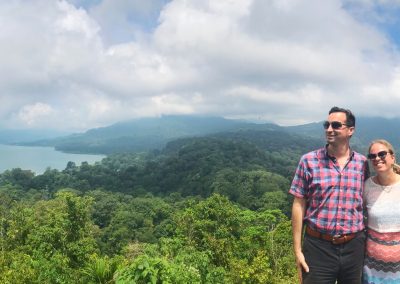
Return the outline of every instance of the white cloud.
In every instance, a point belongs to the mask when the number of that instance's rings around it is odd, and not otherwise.
[[[30,126],[34,126],[42,120],[46,120],[54,111],[50,105],[43,103],[38,102],[32,105],[24,105],[18,113],[18,118],[25,123]]]
[[[380,3],[331,0],[225,0],[215,1],[193,0],[172,0],[132,1],[124,0],[82,1],[20,0],[0,2],[0,53],[2,57],[0,68],[0,115],[3,125],[23,127],[49,127],[79,130],[108,124],[124,119],[165,114],[208,114],[239,118],[262,118],[284,124],[294,124],[323,119],[332,105],[349,107],[359,114],[397,115],[400,80],[398,48],[381,29],[363,20],[361,13],[369,13]]]

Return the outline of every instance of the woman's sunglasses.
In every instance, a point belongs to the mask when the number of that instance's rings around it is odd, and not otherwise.
[[[348,125],[341,123],[343,122],[336,121],[328,122],[330,121],[325,121],[324,123],[323,121],[323,125],[324,129],[328,129],[330,125],[331,126],[333,130],[334,129],[336,130],[342,128],[342,126],[348,126]]]
[[[376,154],[369,153],[367,156],[367,158],[371,160],[375,160],[378,157],[383,160],[383,158],[384,160],[389,152],[391,155],[391,152],[385,151],[381,151]]]

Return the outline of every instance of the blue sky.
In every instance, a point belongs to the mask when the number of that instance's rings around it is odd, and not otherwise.
[[[343,6],[354,17],[361,22],[364,22],[378,29],[383,33],[395,44],[397,48],[400,46],[400,2],[395,0],[396,1],[362,1],[344,1]]]
[[[175,114],[196,114],[275,122],[282,125],[293,125],[323,120],[331,106],[336,105],[350,108],[359,116],[399,117],[400,87],[400,40],[399,25],[400,1],[370,0],[190,0],[33,0],[29,1],[18,0],[0,2],[0,57],[0,128],[47,128],[76,131],[108,125],[121,120]]]
[[[135,38],[135,30],[140,30],[145,33],[153,31],[157,26],[160,13],[165,5],[171,1],[167,0],[132,0],[128,1],[124,0],[107,1],[97,0],[69,0],[68,2],[72,4],[76,7],[85,9],[89,15],[95,19],[102,27],[100,34],[106,44],[115,44],[129,41]]]

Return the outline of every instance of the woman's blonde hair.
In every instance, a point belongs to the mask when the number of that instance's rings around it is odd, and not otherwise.
[[[376,140],[372,141],[368,149],[368,153],[370,152],[371,148],[374,144],[380,144],[386,146],[388,149],[390,154],[395,155],[394,149],[392,145],[387,140],[381,139]],[[393,170],[395,173],[400,175],[400,165],[396,164],[396,161],[393,165]]]

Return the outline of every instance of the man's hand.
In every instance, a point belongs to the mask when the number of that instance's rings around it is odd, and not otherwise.
[[[309,268],[305,260],[303,253],[301,251],[296,253],[295,252],[296,264],[297,270],[300,283],[303,283],[302,274],[303,270],[304,271],[308,273],[309,272]]]

